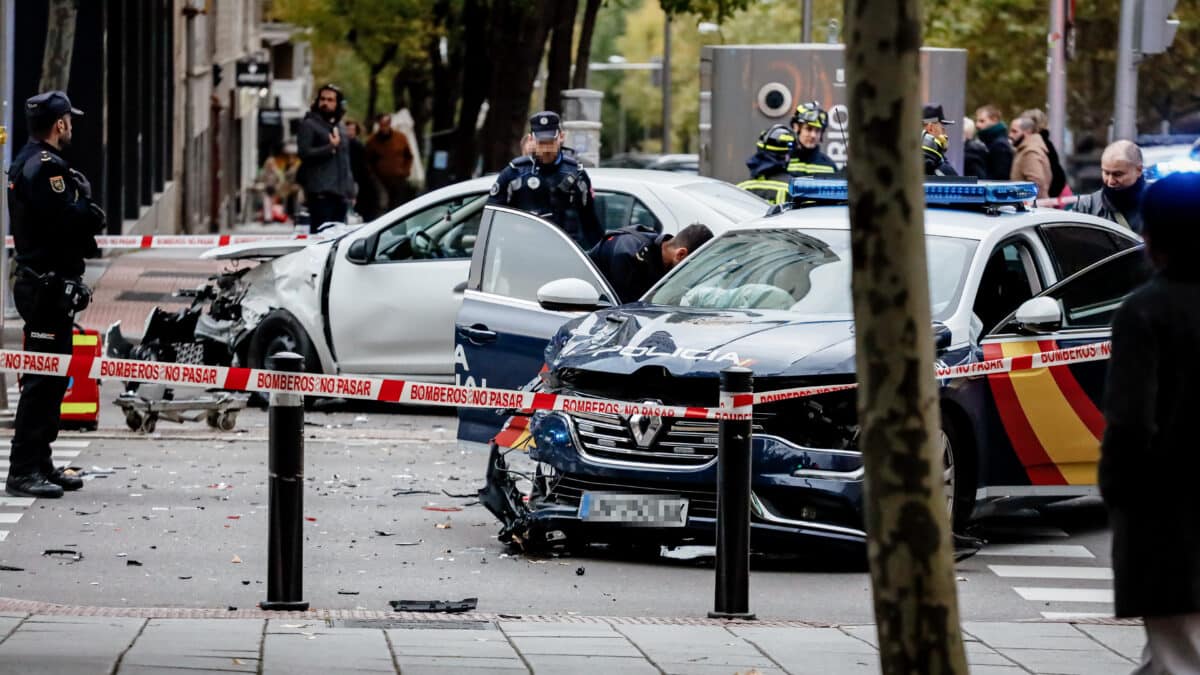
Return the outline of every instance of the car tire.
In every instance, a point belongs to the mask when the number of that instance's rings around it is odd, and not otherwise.
[[[971,519],[975,504],[975,459],[974,452],[967,438],[959,429],[959,425],[948,411],[943,410],[943,419],[940,437],[942,443],[943,483],[947,493],[947,507],[950,512],[954,532],[960,533],[964,532]]]
[[[263,319],[251,337],[247,354],[249,367],[257,369],[267,369],[267,359],[275,354],[288,351],[301,355],[304,359],[306,372],[322,372],[321,363],[312,342],[307,333],[296,318],[285,310],[274,310]]]

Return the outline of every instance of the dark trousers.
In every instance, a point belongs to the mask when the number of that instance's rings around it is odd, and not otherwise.
[[[306,205],[309,213],[310,233],[316,233],[322,224],[329,222],[345,223],[348,210],[348,205],[345,199],[336,195],[321,194],[308,198]]]
[[[68,377],[26,374],[21,377],[21,389],[11,444],[9,476],[17,476],[51,472],[54,468],[51,458],[51,445],[58,437],[61,404],[68,385]],[[18,278],[14,284],[13,290],[16,307],[24,322],[24,351],[70,355],[72,351],[73,315],[62,308],[61,289],[55,283],[47,286],[38,281]]]

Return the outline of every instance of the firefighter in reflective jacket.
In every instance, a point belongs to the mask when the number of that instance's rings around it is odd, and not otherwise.
[[[824,131],[828,125],[829,117],[816,101],[799,104],[791,121],[796,138],[787,168],[788,173],[795,176],[830,177],[838,171],[836,163],[819,149]]]
[[[760,134],[757,144],[757,151],[745,161],[752,177],[737,186],[760,196],[773,204],[782,204],[788,201],[791,175],[787,171],[789,154],[795,142],[795,134],[785,125],[774,125]]]
[[[551,111],[542,111],[530,118],[531,134],[524,139],[523,146],[531,149],[533,153],[515,158],[501,172],[491,188],[488,204],[505,205],[535,214],[556,224],[585,250],[595,245],[604,235],[604,229],[599,220],[590,179],[573,155],[563,147],[564,135],[561,130],[559,116]]]

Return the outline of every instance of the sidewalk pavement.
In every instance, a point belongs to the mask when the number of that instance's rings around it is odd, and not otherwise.
[[[714,620],[484,614],[424,614],[357,610],[278,613],[254,610],[140,609],[76,607],[0,599],[0,673],[73,675],[87,673],[199,675],[238,672],[271,674],[336,673],[494,673],[749,674],[783,673],[833,675],[880,672],[874,625],[832,625],[794,621],[727,622]],[[968,622],[963,626],[969,664],[974,675],[1043,674],[1126,675],[1136,667],[1145,638],[1141,625],[1111,619],[1104,622]]]

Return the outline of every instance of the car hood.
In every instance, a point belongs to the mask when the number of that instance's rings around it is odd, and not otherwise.
[[[552,369],[573,368],[627,375],[648,366],[662,367],[675,376],[715,376],[725,368],[739,365],[751,369],[757,377],[853,373],[854,369],[854,335],[852,319],[815,318],[782,311],[692,309],[638,304],[591,313],[564,325],[547,348],[547,363]]]

